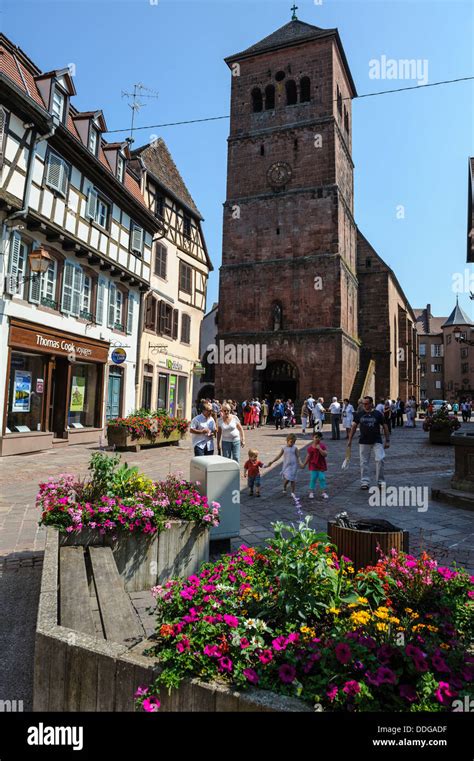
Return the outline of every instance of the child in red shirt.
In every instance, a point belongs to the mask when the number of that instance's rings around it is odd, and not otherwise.
[[[328,500],[329,496],[326,491],[326,478],[325,473],[327,470],[326,456],[327,458],[327,449],[325,445],[321,440],[322,436],[321,432],[315,432],[313,436],[313,443],[307,448],[307,455],[305,460],[301,467],[304,468],[309,462],[310,480],[310,487],[309,498],[314,500],[314,489],[318,481],[322,490],[322,498]]]
[[[260,468],[265,465],[258,458],[258,451],[254,449],[249,449],[248,455],[249,459],[244,463],[244,474],[248,479],[249,495],[253,496],[255,486],[255,493],[256,497],[260,497],[260,484],[261,480],[260,473]]]

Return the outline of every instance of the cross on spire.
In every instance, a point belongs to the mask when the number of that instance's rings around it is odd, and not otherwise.
[[[291,9],[290,9],[292,12],[292,16],[291,20],[293,21],[298,20],[296,14],[296,10],[298,10],[298,6],[296,6],[295,3]]]

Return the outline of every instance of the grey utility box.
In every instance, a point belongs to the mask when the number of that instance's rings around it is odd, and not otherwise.
[[[220,505],[220,521],[219,526],[211,528],[210,540],[224,539],[238,537],[240,533],[240,468],[237,461],[217,455],[192,457],[190,464],[190,481],[199,482],[198,490],[201,495],[207,496],[209,503],[216,500]]]

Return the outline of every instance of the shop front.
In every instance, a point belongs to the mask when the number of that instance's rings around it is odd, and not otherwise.
[[[3,426],[1,441],[1,455],[43,450],[60,445],[97,442],[103,429],[102,411],[103,401],[104,373],[110,347],[107,342],[75,336],[31,323],[12,319],[10,323],[6,372],[6,388]]]

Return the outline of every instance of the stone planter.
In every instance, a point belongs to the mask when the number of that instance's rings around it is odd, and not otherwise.
[[[339,555],[344,555],[353,561],[354,568],[358,570],[369,565],[375,565],[380,557],[377,551],[378,545],[384,554],[389,554],[391,549],[394,548],[399,551],[408,552],[409,546],[409,532],[399,529],[386,521],[375,519],[377,523],[386,524],[386,530],[376,531],[369,531],[357,529],[353,529],[338,525],[332,521],[328,522],[327,532],[332,543],[336,545]]]
[[[454,432],[451,438],[451,442],[454,446],[455,462],[455,474],[451,480],[451,484],[454,489],[467,492],[474,493],[474,433]]]
[[[110,546],[120,575],[128,592],[142,591],[163,583],[173,576],[186,577],[197,572],[201,564],[209,560],[209,528],[189,521],[171,520],[171,528],[151,537],[140,533],[134,534],[118,531],[115,540],[111,534],[100,535],[98,531],[85,530],[75,534],[60,534],[60,545],[79,546]]]
[[[451,440],[452,428],[443,428],[438,430],[431,428],[429,431],[429,440],[431,444],[436,444],[449,445],[452,443]]]
[[[146,437],[134,440],[125,428],[107,427],[107,440],[110,447],[115,446],[116,450],[134,448],[136,452],[139,452],[142,446],[153,446],[163,444],[167,444],[178,445],[180,440],[186,434],[182,434],[177,430],[173,431],[168,437],[161,435],[156,437],[153,441]]]

